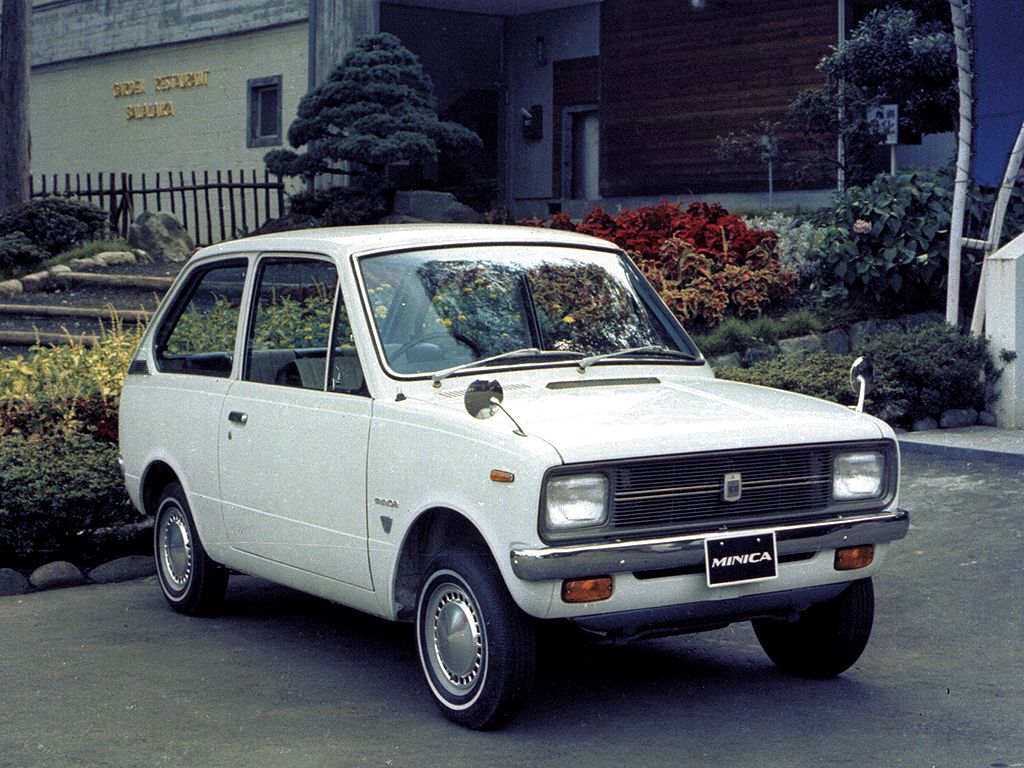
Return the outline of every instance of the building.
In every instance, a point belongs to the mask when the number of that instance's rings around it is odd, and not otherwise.
[[[503,204],[516,215],[544,215],[557,209],[578,213],[589,206],[695,195],[720,197],[767,190],[767,167],[756,157],[716,157],[716,136],[750,129],[758,119],[779,117],[799,90],[821,84],[815,65],[837,40],[836,0],[329,0],[34,0],[31,93],[32,166],[34,174],[147,173],[261,169],[264,152],[283,143],[300,98],[338,62],[356,37],[374,31],[393,32],[420,57],[434,81],[441,114],[473,127],[485,140]],[[774,187],[784,193],[831,184],[826,170],[808,178],[777,171]],[[806,152],[790,141],[793,157]]]

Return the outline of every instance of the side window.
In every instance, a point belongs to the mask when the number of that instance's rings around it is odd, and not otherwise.
[[[282,144],[282,128],[281,107],[282,75],[250,79],[247,84],[248,117],[247,147],[278,146]]]
[[[324,389],[332,307],[336,291],[337,275],[333,264],[324,261],[291,259],[263,260],[258,276],[245,363],[244,378],[251,381],[286,386],[320,390]]]
[[[156,333],[156,364],[160,371],[215,376],[229,376],[231,369],[246,271],[245,263],[233,262],[229,264],[209,268],[195,275]]]
[[[368,394],[362,369],[353,336],[349,318],[340,290],[338,295],[333,334],[333,346],[330,364],[330,377],[328,383],[329,391],[363,395]]]

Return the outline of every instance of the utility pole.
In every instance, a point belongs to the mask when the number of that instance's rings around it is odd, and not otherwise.
[[[0,22],[0,92],[4,97],[4,105],[0,112],[0,210],[27,201],[29,194],[29,169],[30,157],[29,118],[30,28],[31,0],[3,0]]]

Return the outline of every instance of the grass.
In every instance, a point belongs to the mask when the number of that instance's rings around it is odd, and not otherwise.
[[[43,262],[43,266],[48,268],[56,265],[69,263],[75,259],[92,257],[104,252],[117,251],[126,251],[134,253],[134,249],[126,240],[118,238],[99,240],[86,243],[47,259]]]

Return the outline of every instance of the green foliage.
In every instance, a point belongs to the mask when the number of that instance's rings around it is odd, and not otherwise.
[[[985,339],[962,332],[944,323],[935,323],[909,331],[891,330],[872,337],[857,353],[869,356],[873,362],[877,384],[869,399],[871,411],[887,421],[908,425],[914,421],[926,417],[938,417],[943,411],[953,408],[973,408],[981,411],[993,398],[991,389],[998,376]]]
[[[780,339],[790,338],[821,332],[824,327],[820,318],[810,309],[802,309],[777,319],[769,316],[763,316],[750,320],[742,320],[735,318],[727,318],[714,329],[706,334],[695,334],[692,338],[705,355],[718,355],[733,352],[745,353],[749,349],[769,346],[775,344]]]
[[[743,216],[745,221],[751,229],[771,232],[775,234],[775,250],[782,268],[795,274],[800,285],[805,286],[820,280],[820,252],[825,240],[825,234],[815,223],[792,214],[780,211]]]
[[[391,209],[391,194],[381,185],[368,183],[352,187],[337,187],[292,195],[290,201],[290,215],[307,217],[316,222],[315,226],[345,226],[375,223]]]
[[[0,279],[5,279],[32,272],[39,268],[47,257],[48,253],[31,242],[23,233],[17,231],[7,234],[0,234]]]
[[[56,255],[87,241],[101,239],[107,234],[107,214],[101,209],[91,204],[68,198],[49,197],[35,199],[0,212],[0,235],[21,232],[28,241],[51,255]]]
[[[389,163],[435,159],[441,151],[456,153],[483,145],[478,136],[461,125],[439,120],[431,81],[416,56],[401,44],[397,37],[384,33],[361,38],[322,84],[307,93],[300,102],[297,117],[288,130],[289,142],[293,148],[307,147],[303,155],[287,150],[273,150],[264,158],[271,173],[287,176],[351,172],[343,165],[350,161],[379,178]]]
[[[846,153],[844,166],[849,182],[865,183],[871,175],[872,158],[879,139],[866,117],[870,107],[893,102],[899,106],[899,127],[903,139],[923,133],[945,132],[953,128],[958,101],[954,45],[951,32],[935,21],[923,21],[916,9],[888,7],[869,12],[840,46],[818,66],[827,79],[824,88],[802,92],[790,106],[790,118],[822,156],[836,163],[836,136],[843,136]]]
[[[720,378],[786,390],[845,404],[851,404],[855,402],[849,383],[849,370],[852,359],[824,352],[816,352],[805,355],[788,355],[759,363],[749,368],[726,367],[716,371],[716,376]]]
[[[29,554],[71,555],[79,548],[79,531],[137,521],[138,517],[128,498],[116,464],[117,447],[82,434],[68,433],[27,438],[19,435],[0,436],[0,561]]]
[[[948,245],[949,214],[952,192],[949,175],[922,171],[912,171],[889,175],[880,175],[867,187],[853,187],[837,197],[824,230],[824,239],[819,252],[822,294],[826,298],[862,296],[881,304],[896,302],[905,312],[932,306],[944,295]],[[963,258],[965,289],[976,280],[977,263],[969,251]]]

